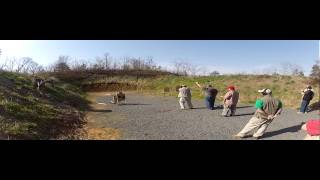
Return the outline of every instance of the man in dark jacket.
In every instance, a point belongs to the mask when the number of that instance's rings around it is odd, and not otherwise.
[[[214,108],[214,105],[216,97],[218,93],[218,90],[212,87],[212,85],[208,85],[207,87],[203,87],[197,82],[196,81],[196,85],[200,88],[205,92],[205,103],[207,108],[211,110],[215,109]]]
[[[301,101],[300,111],[298,112],[299,114],[306,113],[307,113],[307,109],[310,102],[313,98],[314,97],[314,93],[311,86],[309,84],[306,89],[301,91],[302,95],[303,93],[302,103]]]

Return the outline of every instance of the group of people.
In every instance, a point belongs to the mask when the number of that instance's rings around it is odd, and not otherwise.
[[[256,110],[253,116],[249,121],[239,133],[233,136],[235,138],[243,138],[248,136],[248,134],[254,130],[256,130],[252,136],[257,139],[259,139],[262,137],[273,120],[281,114],[283,105],[281,100],[277,99],[272,96],[272,89],[265,88],[257,91],[263,96],[260,99],[256,100],[255,106]],[[239,98],[239,93],[234,86],[228,86],[228,91],[223,97],[223,110],[221,115],[225,117],[229,114],[234,117],[236,110],[237,105]],[[203,87],[196,81],[196,85],[204,91],[205,95],[205,104],[208,109],[213,110],[215,109],[214,105],[218,91],[211,85]],[[191,90],[186,85],[182,85],[179,91],[179,102],[181,109],[186,109],[185,103],[191,110],[193,107],[191,100]],[[308,109],[308,106],[314,95],[314,93],[310,85],[304,90],[300,90],[303,95],[302,101],[299,113],[307,113]],[[301,128],[308,132],[312,130],[313,134],[308,133],[308,137],[304,139],[311,139],[310,136],[320,136],[320,120],[316,120],[311,122],[312,126],[307,123]]]
[[[236,111],[236,107],[239,99],[239,92],[237,91],[236,90],[234,86],[229,86],[228,89],[227,87],[228,91],[223,97],[223,109],[222,116],[228,116],[229,113],[231,115],[229,116],[234,116]],[[207,109],[214,110],[215,108],[214,104],[215,104],[216,97],[218,93],[218,90],[216,89],[211,85],[203,86],[196,82],[196,85],[200,88],[201,88],[205,95],[205,104],[207,108]],[[190,88],[185,85],[181,85],[178,96],[179,100],[180,108],[182,109],[186,109],[186,103],[190,109],[194,109],[191,101],[191,97],[192,97]]]

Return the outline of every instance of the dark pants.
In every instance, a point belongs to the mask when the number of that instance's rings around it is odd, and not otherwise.
[[[301,112],[303,113],[307,111],[307,108],[310,102],[310,101],[303,100],[301,104],[300,111]]]
[[[207,108],[213,110],[214,108],[215,98],[210,96],[206,96],[208,97],[205,97],[205,103]]]

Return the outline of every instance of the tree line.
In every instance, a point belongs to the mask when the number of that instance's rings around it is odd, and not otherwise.
[[[153,57],[140,58],[133,57],[113,58],[107,53],[100,57],[97,57],[93,60],[74,59],[69,56],[62,55],[58,57],[57,61],[48,66],[44,66],[40,65],[31,58],[29,57],[18,58],[13,58],[2,60],[1,55],[1,48],[0,50],[0,70],[22,73],[32,74],[33,75],[44,72],[52,72],[56,73],[63,72],[79,72],[112,73],[117,73],[124,74],[135,71],[136,72],[151,72],[154,74],[161,74],[170,73],[183,76],[195,76],[199,75],[208,76],[219,76],[220,72],[216,70],[209,70],[205,67],[194,65],[182,60],[173,62],[172,66],[169,68],[160,66],[154,61]],[[244,73],[242,74],[273,75],[285,75],[304,76],[304,72],[300,66],[287,62],[285,63],[281,63],[280,66],[274,66],[265,68],[261,70],[256,70],[252,73]],[[320,79],[319,68],[320,60],[317,60],[314,66],[312,67],[312,71],[310,75],[313,79]]]

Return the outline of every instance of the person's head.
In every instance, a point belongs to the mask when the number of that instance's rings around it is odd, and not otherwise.
[[[228,88],[226,88],[230,91],[235,91],[235,87],[233,86],[228,86]]]
[[[258,90],[258,93],[259,91],[262,95],[266,96],[264,95],[272,95],[272,91],[270,89],[266,88],[265,88],[261,90]]]
[[[188,86],[184,84],[180,87],[186,87]]]
[[[309,85],[308,84],[307,89],[311,90],[313,88],[311,87],[313,86]]]
[[[208,85],[209,88],[212,88],[212,85]]]

